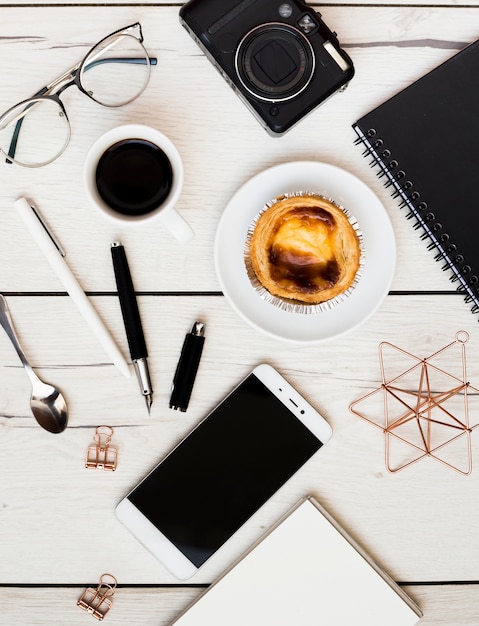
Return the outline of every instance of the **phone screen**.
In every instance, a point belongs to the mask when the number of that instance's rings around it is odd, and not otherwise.
[[[128,499],[198,568],[303,465],[323,444],[254,374],[250,375],[206,417],[129,495]]]

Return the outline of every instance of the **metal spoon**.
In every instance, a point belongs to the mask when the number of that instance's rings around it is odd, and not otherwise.
[[[28,362],[17,337],[14,329],[13,324],[5,298],[0,293],[0,323],[13,345],[32,384],[31,409],[33,414],[40,426],[52,433],[60,433],[66,428],[68,420],[68,414],[65,399],[57,388],[40,380],[37,376]]]

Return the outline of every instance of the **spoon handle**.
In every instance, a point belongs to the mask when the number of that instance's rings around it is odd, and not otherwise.
[[[0,294],[0,323],[14,347],[24,367],[29,375],[34,373],[25,355],[15,332],[12,319],[10,315],[6,300],[3,295]]]

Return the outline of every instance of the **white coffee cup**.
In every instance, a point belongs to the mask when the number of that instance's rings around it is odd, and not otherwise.
[[[126,224],[144,224],[158,218],[172,235],[183,245],[195,235],[192,228],[175,208],[183,186],[184,171],[181,156],[172,141],[161,132],[145,125],[131,124],[111,129],[97,139],[88,151],[83,168],[85,189],[92,203],[103,215],[117,223]]]

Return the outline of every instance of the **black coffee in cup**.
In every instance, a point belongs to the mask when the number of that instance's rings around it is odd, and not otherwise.
[[[161,148],[148,140],[132,138],[119,141],[106,149],[98,161],[95,176],[98,192],[105,203],[113,210],[121,214],[133,216],[145,215],[159,207],[166,199],[172,187],[173,181],[173,171],[169,158]]]

